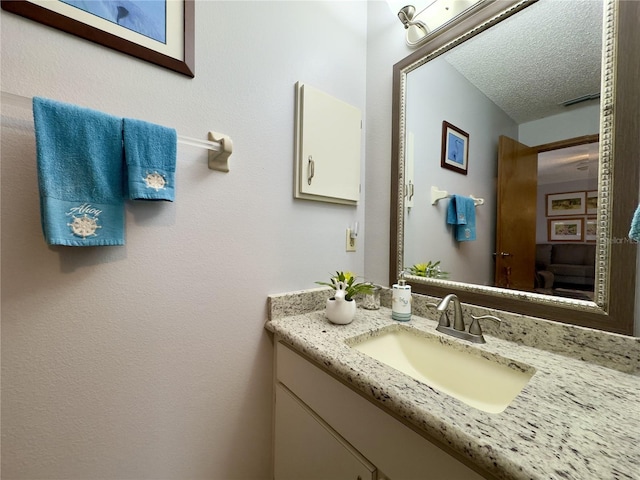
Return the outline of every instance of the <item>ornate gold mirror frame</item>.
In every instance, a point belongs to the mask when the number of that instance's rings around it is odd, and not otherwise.
[[[640,30],[637,20],[640,16],[640,2],[631,1],[605,0],[601,97],[599,192],[596,272],[594,301],[576,300],[528,292],[406,275],[414,292],[440,297],[455,292],[462,302],[629,335],[633,335],[635,299],[637,244],[628,239],[629,226],[638,201],[640,177],[640,94],[637,86],[640,79],[640,55],[636,48],[640,43]],[[405,110],[407,74],[431,60],[532,4],[537,0],[498,0],[487,4],[473,15],[454,25],[394,66],[393,73],[391,204],[390,249],[390,284],[395,283],[400,272],[404,270],[404,198],[404,164]]]

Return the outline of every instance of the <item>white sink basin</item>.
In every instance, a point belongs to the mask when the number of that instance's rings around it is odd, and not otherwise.
[[[440,391],[454,397],[471,406],[489,413],[500,413],[508,406],[524,387],[535,372],[534,368],[506,358],[486,352],[458,341],[399,326],[394,326],[381,330],[378,335],[363,340],[355,339],[347,342],[351,347]]]

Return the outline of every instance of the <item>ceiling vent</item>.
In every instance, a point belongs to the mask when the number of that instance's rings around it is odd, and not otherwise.
[[[592,94],[584,95],[561,103],[559,104],[565,107],[592,100],[595,100],[600,98],[600,92]]]

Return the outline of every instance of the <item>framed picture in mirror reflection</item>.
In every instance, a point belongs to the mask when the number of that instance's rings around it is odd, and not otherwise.
[[[597,214],[598,196],[598,191],[587,191],[586,194],[586,214],[593,215]]]
[[[581,215],[585,214],[585,191],[579,192],[546,194],[546,212],[547,216],[558,216]]]
[[[588,217],[585,222],[585,241],[588,242],[595,243],[597,239],[597,221],[596,217]]]
[[[446,121],[443,121],[442,130],[442,146],[441,167],[452,170],[465,175],[467,174],[468,166],[469,138],[469,134]]]
[[[583,239],[583,218],[559,218],[557,219],[548,219],[548,238],[549,242],[581,242]]]

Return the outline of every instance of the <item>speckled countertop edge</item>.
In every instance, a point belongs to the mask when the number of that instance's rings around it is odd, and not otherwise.
[[[505,411],[499,414],[491,414],[472,408],[348,347],[347,340],[399,324],[390,319],[390,310],[384,307],[376,311],[358,310],[354,322],[344,326],[333,325],[326,320],[321,306],[326,300],[326,289],[270,296],[270,318],[266,328],[279,335],[288,343],[374,401],[380,403],[433,438],[439,439],[492,475],[506,479],[639,479],[640,455],[637,448],[640,438],[640,377],[602,366],[487,335],[487,344],[473,346],[483,351],[499,355],[533,366],[537,371],[528,384]],[[416,315],[402,326],[441,336],[435,329],[437,322]],[[285,297],[298,299],[298,310],[287,310]],[[315,301],[315,309],[298,314],[293,312],[312,308]],[[446,336],[445,341],[460,342]]]
[[[490,322],[483,324],[483,331],[489,335],[520,344],[552,352],[604,366],[628,373],[640,374],[640,338],[628,336],[511,313],[467,304],[463,304],[463,310],[466,320],[472,314],[478,316],[487,314],[497,316],[503,320],[500,326]],[[269,319],[275,319],[324,309],[328,289],[323,287],[268,296],[269,310]],[[414,314],[427,318],[434,318],[432,303],[439,299],[422,295],[412,294],[412,309]],[[381,305],[391,307],[391,290],[383,287],[381,291]]]

